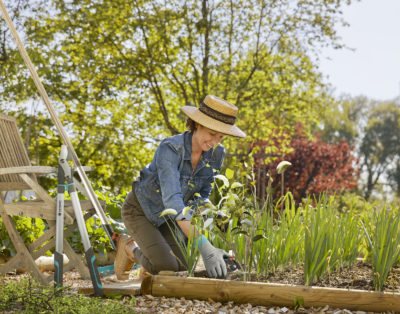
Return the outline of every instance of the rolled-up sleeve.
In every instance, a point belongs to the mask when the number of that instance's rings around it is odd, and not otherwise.
[[[156,163],[163,203],[166,210],[170,208],[176,210],[177,214],[173,219],[180,220],[190,220],[192,215],[192,210],[187,211],[186,215],[181,214],[185,206],[183,200],[183,196],[180,184],[180,180],[179,165],[181,161],[181,157],[178,151],[171,145],[167,143],[161,143],[156,153]]]

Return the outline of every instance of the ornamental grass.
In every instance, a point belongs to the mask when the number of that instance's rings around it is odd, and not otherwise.
[[[390,206],[385,206],[380,210],[376,208],[373,214],[371,223],[367,224],[369,232],[364,228],[368,240],[373,273],[373,281],[375,290],[382,291],[390,271],[395,263],[399,261],[400,255],[400,213],[398,207]]]

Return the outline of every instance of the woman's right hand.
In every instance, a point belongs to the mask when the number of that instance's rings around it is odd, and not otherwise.
[[[227,269],[226,264],[224,260],[224,256],[229,256],[229,254],[223,250],[212,246],[210,242],[206,241],[201,244],[200,250],[207,273],[209,277],[214,278],[226,278],[227,274]]]

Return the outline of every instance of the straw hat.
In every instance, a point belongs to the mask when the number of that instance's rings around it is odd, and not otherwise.
[[[194,121],[212,130],[225,134],[237,137],[245,137],[246,135],[244,132],[234,125],[238,111],[237,107],[222,99],[208,94],[198,108],[193,106],[185,106],[181,108],[182,112]]]

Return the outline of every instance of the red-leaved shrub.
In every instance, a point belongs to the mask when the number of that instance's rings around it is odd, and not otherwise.
[[[284,191],[291,191],[297,203],[305,197],[325,192],[329,194],[340,191],[349,190],[356,188],[359,176],[359,171],[355,169],[358,161],[352,153],[352,146],[344,140],[339,143],[329,143],[323,142],[317,134],[311,139],[307,138],[300,129],[290,142],[290,147],[294,150],[285,156],[265,165],[267,171],[260,169],[264,166],[260,159],[255,158],[255,172],[259,187],[266,188],[268,181],[267,172],[269,169],[273,181],[272,186],[274,199],[281,197],[281,175],[276,174],[276,168],[280,161],[284,160],[289,161],[292,165],[284,172]],[[267,146],[269,142],[263,141],[259,141],[254,145],[262,148]],[[266,196],[266,192],[257,195]]]

